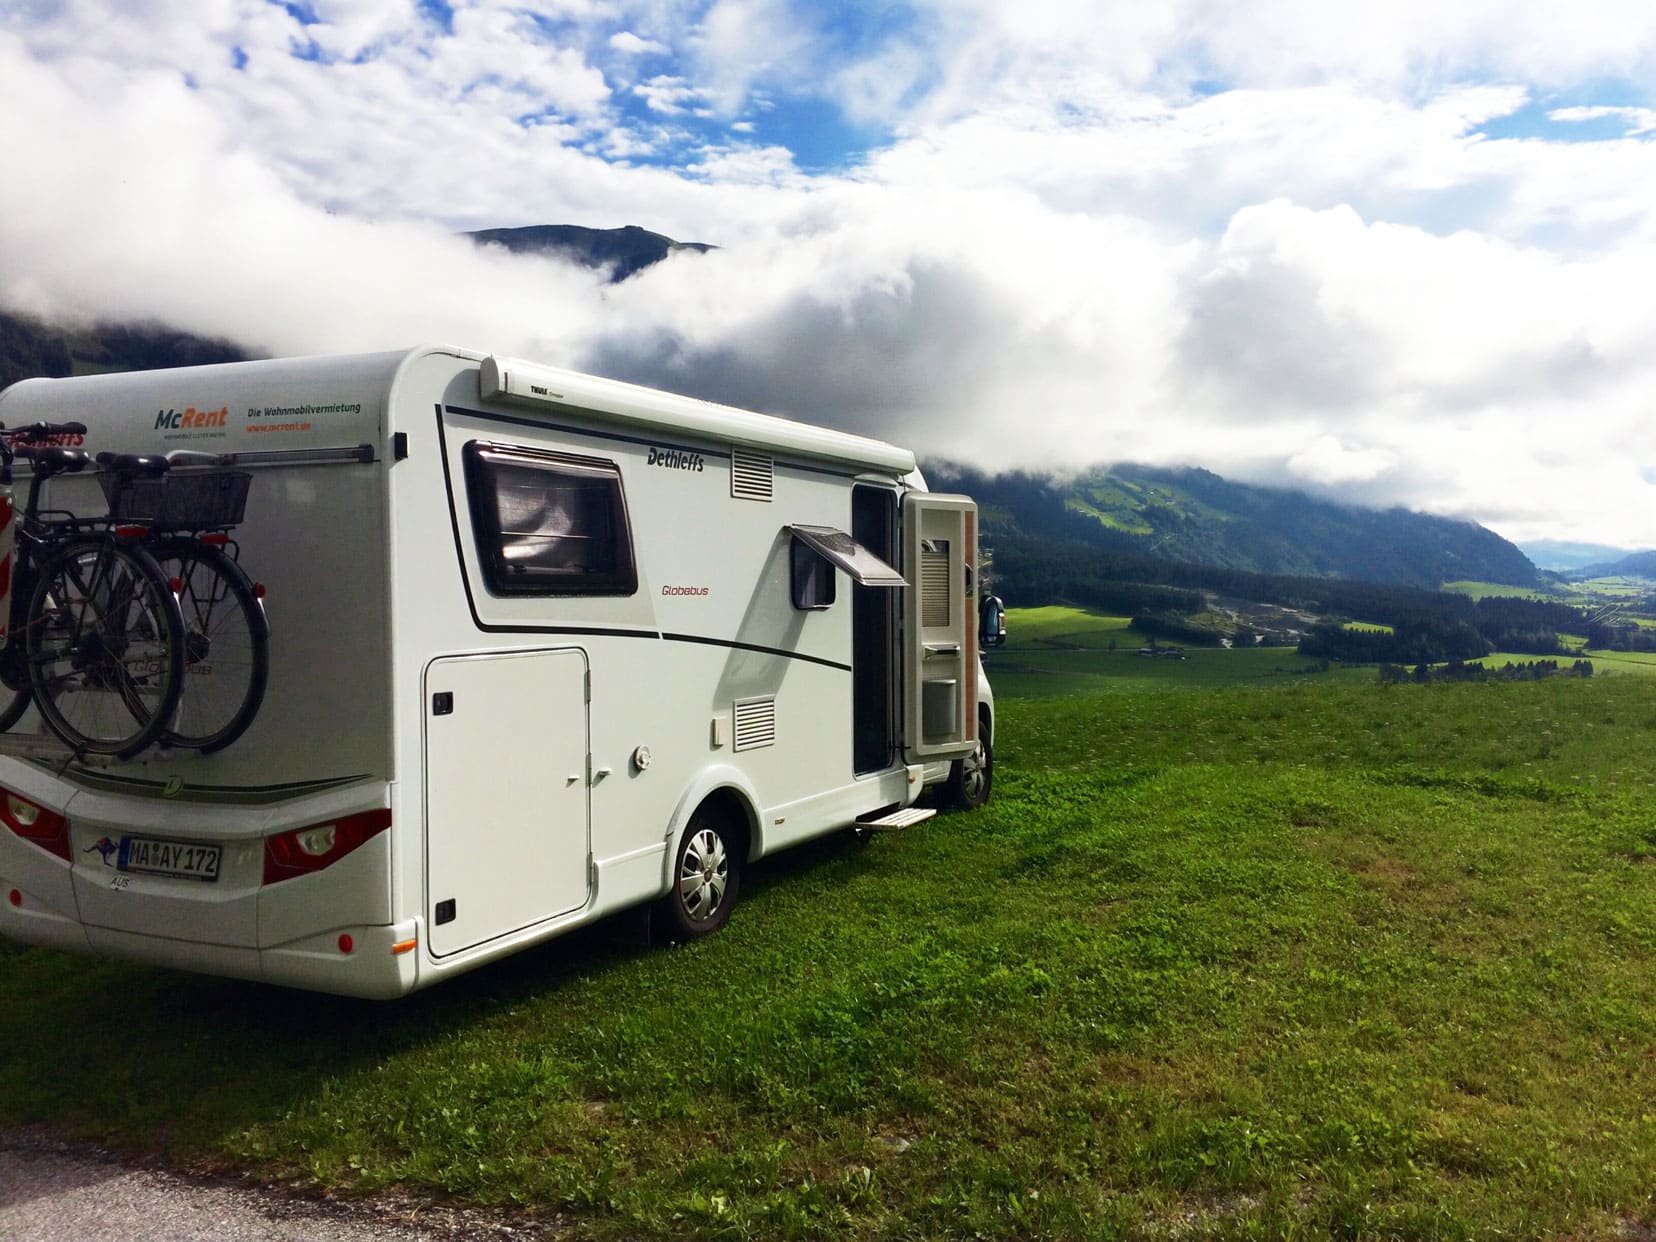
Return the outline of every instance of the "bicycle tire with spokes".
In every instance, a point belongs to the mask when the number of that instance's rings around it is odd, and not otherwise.
[[[7,634],[7,646],[0,650],[0,705],[0,734],[11,730],[23,716],[32,702],[32,692],[28,683],[28,669],[23,657],[26,644],[23,629]],[[11,590],[17,593],[25,600],[32,592],[32,580],[17,572],[17,566],[15,562]]]
[[[235,560],[221,550],[190,536],[164,538],[148,545],[163,575],[176,585],[183,623],[184,685],[179,704],[161,739],[162,744],[212,753],[227,747],[244,733],[261,707],[269,674],[269,624],[253,583]]]
[[[121,544],[109,537],[71,541],[54,555],[35,583],[28,611],[26,656],[34,700],[46,725],[74,751],[128,758],[161,738],[183,689],[183,632],[178,602],[153,558],[140,547]]]

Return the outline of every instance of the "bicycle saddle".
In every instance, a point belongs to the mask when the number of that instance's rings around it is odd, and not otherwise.
[[[81,472],[92,460],[84,450],[55,446],[19,446],[16,451],[18,455],[30,461],[33,473],[43,477],[61,473]]]

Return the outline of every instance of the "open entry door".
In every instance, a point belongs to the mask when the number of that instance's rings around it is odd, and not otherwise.
[[[976,602],[977,514],[975,502],[967,496],[908,492],[903,501],[903,571],[908,583],[905,605],[903,669],[903,734],[905,759],[911,763],[935,762],[964,756],[974,749],[977,737],[977,606]]]

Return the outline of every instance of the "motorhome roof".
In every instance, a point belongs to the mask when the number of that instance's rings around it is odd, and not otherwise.
[[[702,435],[742,445],[906,474],[917,468],[913,452],[884,442],[777,417],[517,359],[492,356],[482,359],[479,378],[482,398],[545,408],[574,408],[641,425]]]
[[[419,357],[435,354],[455,357],[479,365],[479,401],[502,401],[551,415],[572,410],[652,430],[704,437],[774,454],[829,461],[845,466],[907,476],[917,468],[913,452],[879,440],[546,365],[444,345],[392,352],[281,358],[157,371],[120,373],[60,380],[25,380],[5,390],[6,419],[15,423],[34,417],[59,417],[63,412],[36,406],[72,392],[77,401],[121,404],[219,399],[221,384],[254,381],[272,393],[296,383],[326,384],[344,381],[390,389],[404,369]],[[378,413],[362,410],[370,420]]]

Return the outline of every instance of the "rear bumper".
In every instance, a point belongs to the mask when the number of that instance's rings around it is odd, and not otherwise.
[[[21,943],[74,952],[91,953],[163,968],[184,970],[369,999],[393,999],[407,994],[418,985],[420,928],[417,921],[390,925],[342,927],[268,949],[239,948],[82,925],[74,918],[52,910],[8,880],[0,876],[0,935]],[[19,898],[15,905],[9,896],[15,891]]]

